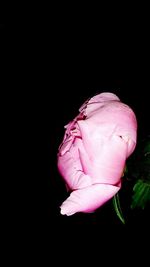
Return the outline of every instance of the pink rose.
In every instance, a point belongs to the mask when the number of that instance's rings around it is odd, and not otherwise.
[[[64,127],[66,128],[64,138],[59,148],[58,155],[58,169],[65,182],[67,187],[70,192],[70,196],[61,204],[61,214],[71,215],[78,212],[93,212],[116,194],[121,187],[121,180],[126,161],[135,149],[137,137],[137,122],[136,117],[132,109],[127,105],[121,102],[119,98],[115,94],[107,92],[99,94],[86,101],[79,110],[79,115],[67,125]]]

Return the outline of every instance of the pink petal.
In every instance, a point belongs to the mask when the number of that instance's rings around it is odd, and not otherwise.
[[[116,186],[104,184],[96,184],[89,187],[82,189],[73,191],[69,197],[63,202],[60,208],[61,208],[61,214],[69,216],[78,212],[91,212],[95,210],[102,205],[116,194],[120,188],[119,186]]]

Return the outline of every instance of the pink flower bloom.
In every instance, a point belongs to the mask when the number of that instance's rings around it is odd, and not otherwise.
[[[121,187],[121,180],[127,158],[132,154],[136,146],[137,134],[137,122],[136,117],[132,109],[127,105],[121,102],[119,98],[115,94],[107,92],[99,94],[86,101],[79,110],[78,116],[66,125],[64,138],[59,148],[58,155],[58,169],[65,182],[67,187],[70,192],[70,196],[61,204],[61,214],[71,215],[78,212],[93,212],[116,194]]]

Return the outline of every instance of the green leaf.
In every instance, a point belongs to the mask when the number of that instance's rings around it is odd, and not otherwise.
[[[115,209],[117,215],[123,224],[125,224],[125,219],[124,219],[120,204],[119,194],[117,193],[113,198],[113,205]]]
[[[150,200],[150,183],[143,181],[142,179],[138,179],[138,180],[135,184],[133,188],[133,194],[132,198],[131,209],[138,208],[140,208],[144,209],[146,205],[147,205]]]

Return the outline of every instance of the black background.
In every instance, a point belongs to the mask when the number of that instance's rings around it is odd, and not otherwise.
[[[64,126],[78,113],[78,109],[85,100],[97,93],[107,91],[116,93],[122,101],[130,105],[135,112],[138,122],[138,139],[144,138],[149,132],[149,72],[147,43],[143,36],[143,46],[137,44],[137,38],[120,31],[109,29],[109,32],[85,29],[71,25],[70,28],[60,23],[55,27],[51,24],[26,24],[18,25],[4,25],[1,32],[2,40],[2,54],[5,58],[2,62],[2,67],[5,71],[3,88],[5,112],[7,119],[7,139],[9,143],[7,150],[12,165],[11,172],[11,185],[14,189],[15,194],[15,211],[8,213],[13,225],[17,225],[21,234],[26,233],[34,236],[36,240],[42,236],[47,240],[51,239],[53,234],[57,241],[56,246],[66,241],[68,245],[75,237],[84,243],[87,237],[92,238],[93,242],[103,237],[103,241],[109,237],[109,232],[118,238],[125,233],[131,233],[135,236],[143,234],[144,229],[148,230],[149,220],[149,210],[130,212],[128,205],[131,198],[124,193],[122,203],[126,219],[125,226],[120,222],[110,201],[100,208],[94,214],[76,214],[69,217],[61,215],[59,207],[67,196],[65,186],[57,169],[57,151],[64,133]],[[11,207],[14,198],[8,201],[8,206]],[[125,189],[130,192],[130,188]]]

